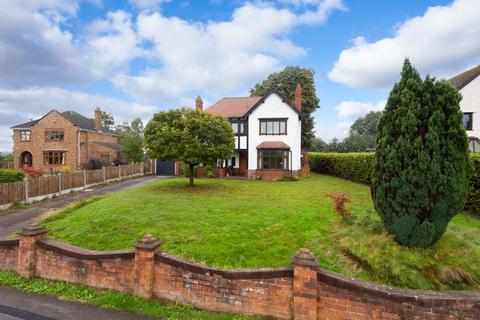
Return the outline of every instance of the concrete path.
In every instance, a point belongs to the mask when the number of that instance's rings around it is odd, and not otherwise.
[[[53,209],[61,208],[75,201],[93,196],[94,195],[102,195],[107,193],[120,191],[143,185],[158,179],[167,178],[169,177],[150,176],[146,176],[115,183],[104,186],[100,186],[89,191],[82,191],[69,195],[65,195],[61,197],[32,204],[27,209],[11,209],[0,213],[0,239],[11,236],[12,233],[19,231],[26,226],[39,220],[46,211]]]
[[[151,319],[144,316],[108,310],[95,306],[61,300],[51,296],[33,294],[20,291],[13,288],[0,286],[0,320],[86,320],[136,320]]]

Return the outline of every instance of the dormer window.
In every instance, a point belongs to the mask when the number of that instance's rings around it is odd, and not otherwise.
[[[473,130],[473,113],[471,112],[465,112],[467,113],[463,113],[463,121],[465,129],[466,130]]]
[[[20,131],[20,140],[23,142],[30,141],[30,130],[24,130]]]

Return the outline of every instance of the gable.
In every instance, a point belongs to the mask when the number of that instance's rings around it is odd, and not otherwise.
[[[246,116],[251,114],[260,115],[258,114],[266,115],[273,118],[286,116],[291,117],[296,115],[300,117],[300,112],[285,99],[282,95],[275,91],[271,91],[263,97],[255,106],[250,109]]]

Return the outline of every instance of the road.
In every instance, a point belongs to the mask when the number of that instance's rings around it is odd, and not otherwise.
[[[75,302],[60,300],[52,296],[40,295],[24,292],[11,288],[0,286],[0,320],[86,320],[137,320],[152,319],[139,315],[113,311],[90,305]]]

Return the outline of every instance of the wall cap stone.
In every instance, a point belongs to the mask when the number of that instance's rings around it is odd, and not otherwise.
[[[309,250],[306,248],[301,248],[293,255],[291,261],[292,261],[292,265],[307,266],[315,267],[319,267],[319,261],[317,257]]]
[[[1,239],[0,242],[0,247],[11,247],[18,246],[19,244],[19,239],[13,238],[8,238],[6,239]]]
[[[44,227],[35,223],[34,223],[22,229],[21,233],[21,236],[35,236],[43,234],[45,234],[49,231]]]
[[[144,237],[136,242],[135,247],[136,249],[151,250],[155,250],[160,247],[162,243],[158,238],[151,234],[145,234]]]
[[[134,259],[134,254],[133,250],[125,250],[103,251],[90,250],[81,248],[63,243],[50,239],[37,241],[37,245],[41,248],[71,257],[83,260],[89,260],[112,259]]]

